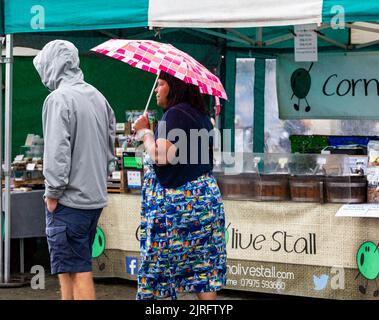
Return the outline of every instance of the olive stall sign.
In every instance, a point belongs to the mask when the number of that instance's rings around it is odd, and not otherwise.
[[[362,243],[358,250],[356,257],[357,266],[359,271],[357,278],[360,274],[365,280],[364,285],[359,285],[359,290],[362,294],[366,294],[368,283],[369,280],[373,280],[374,284],[376,284],[376,280],[379,275],[379,243],[377,244],[371,241],[367,241]],[[376,288],[373,293],[374,298],[379,296],[379,289],[376,285]]]
[[[377,102],[379,97],[379,55],[375,52],[354,52],[350,53],[319,53],[318,62],[295,62],[293,54],[280,54],[277,61],[277,83],[279,114],[280,119],[370,119],[374,120],[379,119],[379,106]]]
[[[100,227],[96,227],[96,232],[93,243],[92,248],[92,257],[95,258],[96,258],[103,254],[103,253],[105,249],[105,237],[104,233]]]
[[[294,109],[299,112],[300,106],[300,102],[303,98],[304,99],[306,103],[305,112],[310,112],[311,108],[306,98],[310,90],[311,86],[311,82],[310,71],[313,65],[313,63],[311,63],[311,64],[308,70],[307,70],[303,68],[299,68],[294,71],[291,77],[291,86],[293,93],[291,99],[295,96],[298,100],[298,102],[294,104]]]

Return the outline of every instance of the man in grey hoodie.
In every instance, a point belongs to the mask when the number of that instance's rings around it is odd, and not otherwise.
[[[62,299],[96,299],[92,273],[92,244],[95,236],[97,223],[102,210],[107,204],[107,183],[108,165],[114,158],[115,121],[114,112],[105,98],[98,90],[84,81],[82,72],[79,66],[79,57],[77,48],[69,41],[56,40],[46,44],[33,61],[43,83],[51,92],[45,100],[43,107],[44,163],[46,218],[46,231],[49,249],[52,274],[59,274]]]

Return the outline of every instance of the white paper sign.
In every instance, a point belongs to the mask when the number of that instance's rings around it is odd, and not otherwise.
[[[341,207],[336,214],[336,217],[364,217],[375,218],[379,218],[379,204],[373,204],[369,203],[371,204],[350,204],[342,205]]]
[[[15,157],[15,161],[22,161],[24,157],[24,155],[22,154],[20,155],[18,155]]]
[[[116,171],[112,172],[112,179],[119,180],[121,179],[121,171]]]
[[[365,175],[367,172],[368,157],[366,156],[349,156],[344,158],[344,174],[348,175],[355,174],[360,174]]]
[[[127,171],[127,180],[128,188],[138,188],[142,187],[141,180],[141,172],[137,171]]]
[[[35,168],[36,164],[34,163],[28,163],[26,167],[26,170],[29,171],[33,171]]]
[[[299,62],[316,61],[318,60],[317,35],[315,31],[313,31],[317,29],[317,24],[308,24],[304,25],[294,25],[295,38],[294,42],[295,48],[295,61]]]
[[[125,123],[116,123],[116,131],[124,131],[125,129]]]
[[[116,148],[116,156],[121,157],[122,157],[124,149],[122,148],[118,148],[120,147]]]

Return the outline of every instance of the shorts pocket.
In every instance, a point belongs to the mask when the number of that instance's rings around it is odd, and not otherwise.
[[[46,229],[46,233],[48,240],[48,241],[57,246],[62,246],[66,245],[67,240],[66,231],[66,226],[56,226],[52,227],[47,227]]]

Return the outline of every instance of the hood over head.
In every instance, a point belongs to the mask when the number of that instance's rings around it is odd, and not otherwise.
[[[34,59],[33,63],[40,76],[43,83],[50,91],[56,90],[61,84],[77,82],[83,80],[83,74],[79,66],[79,57],[78,50],[71,42],[63,40],[55,40],[46,44]]]

